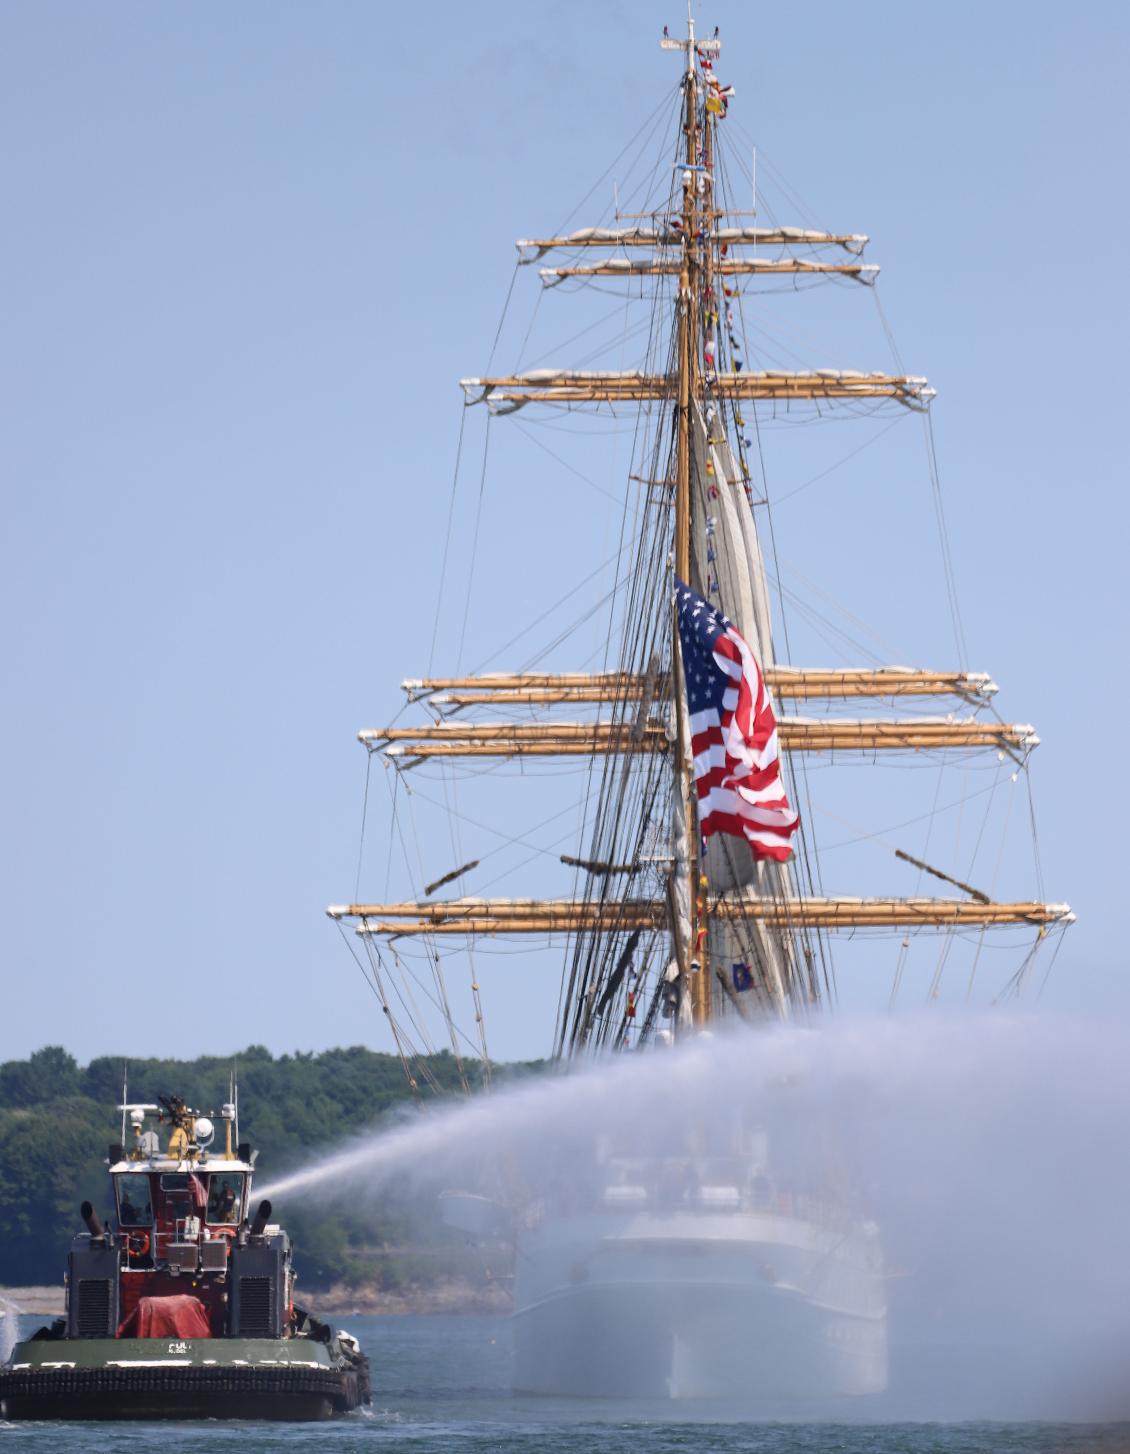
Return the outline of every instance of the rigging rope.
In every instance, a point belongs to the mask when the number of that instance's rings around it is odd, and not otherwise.
[[[471,556],[458,650],[456,656],[456,673],[461,669],[473,588],[483,504],[485,492],[487,467],[489,451],[491,416],[488,411],[486,418],[479,490],[477,501],[472,538]]]
[[[523,671],[544,660],[602,610],[608,609],[602,642],[587,657],[635,676],[673,670],[670,616],[672,514],[668,489],[628,489],[622,498],[567,461],[534,432],[576,433],[569,406],[549,418],[517,422],[518,431],[563,469],[621,508],[618,550],[575,586],[475,669],[482,671],[613,565],[614,586],[567,627],[534,652]],[[461,768],[440,764],[443,804],[419,792],[421,799],[445,810],[455,863],[464,861],[458,824],[466,823],[504,840],[478,859],[523,846],[532,852],[504,870],[507,875],[571,838],[585,845],[592,861],[633,864],[617,895],[664,894],[669,860],[656,851],[670,824],[674,799],[669,767],[660,754],[593,755],[583,768],[562,768],[558,775],[584,776],[584,788],[577,799],[525,832],[537,833],[556,818],[575,815],[576,825],[545,848],[458,811],[458,783],[468,778],[513,777],[513,763]],[[621,1046],[648,1035],[663,1003],[664,954],[656,955],[664,930],[632,933],[614,923],[607,932],[573,935],[562,965],[555,1040],[557,1053],[576,1053],[585,1046]],[[783,584],[773,509],[821,481],[878,442],[906,417],[902,411],[831,465],[771,500],[762,430],[775,426],[786,428],[814,419],[872,419],[882,404],[763,405],[751,400],[760,488],[756,507],[765,511],[785,658],[791,661],[790,620],[796,620],[840,651],[849,645],[877,664],[880,658],[854,639],[853,635]],[[728,991],[720,1006],[740,1012],[754,999],[769,1013],[783,1000],[798,1008],[820,996],[813,943],[819,955],[824,997],[835,1000],[835,983],[827,937],[792,924],[771,933],[743,919],[736,899],[715,893],[711,907],[728,936],[724,941],[759,966],[750,1001]],[[640,278],[638,291],[629,285],[620,307],[572,334],[567,345],[595,333],[581,366],[619,352],[622,369],[629,345],[642,344],[645,372],[674,371],[673,280],[660,278],[654,286]],[[581,207],[639,141],[641,145],[628,166],[625,196],[630,205],[641,197],[655,220],[681,210],[680,167],[667,173],[661,156],[641,180],[633,181],[672,97],[669,93],[583,198]],[[674,471],[676,412],[668,400],[639,408],[631,429],[586,426],[586,435],[632,434],[629,456],[632,472],[644,480],[670,480]],[[756,334],[759,359],[802,361],[785,340],[773,336],[756,318],[746,325],[745,297],[779,289],[751,284],[733,289],[742,342],[722,329],[716,309],[717,353],[740,371],[734,350],[751,355],[751,335]],[[788,765],[792,792],[803,799],[805,827],[798,839],[799,857],[791,871],[807,890],[823,893],[822,854],[815,842],[812,800],[808,759],[796,753]],[[923,417],[932,499],[960,668],[966,665],[965,639],[943,505],[931,416],[926,409]],[[403,1061],[411,1042],[404,1025],[393,1015],[383,982],[390,977],[408,1022],[427,1046],[416,999],[367,942],[371,964],[370,986],[381,999]],[[393,962],[444,1015],[462,1084],[466,1085],[458,1044],[462,1035],[452,1018],[443,964],[432,935],[423,936],[425,958],[437,989],[434,997],[394,949]],[[939,809],[944,763],[938,774],[931,811],[894,827],[927,821],[926,850],[938,815],[956,806],[955,855],[959,854],[964,827],[964,804],[985,793],[990,794],[973,847],[970,872],[977,861],[1001,778]],[[474,585],[485,496],[491,416],[488,412],[456,669],[462,665]],[[739,406],[714,399],[724,430],[719,445],[737,460],[753,511],[747,439]],[[462,414],[441,564],[441,578],[428,662],[428,676],[433,670],[459,483],[466,414]],[[612,701],[597,705],[596,721],[625,725],[655,717],[656,704],[640,701],[623,686]],[[615,903],[612,874],[586,874],[578,867],[573,874],[574,899],[610,909]],[[472,939],[466,948],[484,1077],[489,1084],[491,1071]],[[730,200],[728,161],[731,140],[714,127],[715,205]],[[783,873],[760,874],[742,890],[786,902],[791,899],[790,878]],[[398,810],[399,770],[391,791],[390,849],[396,836],[410,878],[416,877]],[[936,999],[955,938],[969,939],[947,927],[928,992]],[[486,367],[489,375],[511,306],[519,268],[515,265]],[[518,353],[518,369],[529,352],[544,290],[539,287]],[[409,823],[421,883],[425,876],[412,792],[405,781]],[[356,891],[360,895],[371,767],[367,761]],[[873,288],[878,316],[899,373],[905,371],[877,290]],[[799,576],[804,585],[868,635],[873,634],[820,587]],[[907,963],[911,933],[903,936],[890,1001],[893,1009]],[[1025,771],[1037,877],[1044,895],[1029,776]],[[677,86],[669,123],[676,139],[682,122],[682,86]],[[1009,986],[1018,991],[1044,937],[1039,937]],[[971,993],[986,936],[983,929],[977,939],[967,995]],[[637,300],[647,308],[643,323],[631,324],[628,305]],[[789,189],[762,153],[762,168],[788,197]],[[709,509],[700,479],[691,508],[700,514]],[[887,829],[831,845],[827,850],[870,839],[880,840]],[[642,1026],[634,1027],[636,1002],[648,1005]],[[530,709],[530,721],[553,720],[551,713]],[[599,294],[604,288],[591,279],[577,287]],[[999,872],[1008,826],[1007,813],[996,867]],[[518,756],[517,775],[525,776],[528,764]],[[789,339],[804,348],[806,341],[790,332]],[[800,277],[783,286],[800,291]],[[774,221],[773,209],[766,201],[763,211]],[[557,230],[562,233],[577,210]],[[781,252],[796,255],[789,244]]]

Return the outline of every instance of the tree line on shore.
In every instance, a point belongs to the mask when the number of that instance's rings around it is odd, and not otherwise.
[[[229,1076],[238,1072],[241,1137],[259,1149],[259,1180],[273,1180],[339,1141],[407,1110],[411,1095],[399,1057],[358,1047],[276,1056],[256,1045],[231,1056],[206,1056],[191,1060],[130,1060],[104,1055],[81,1067],[65,1049],[51,1045],[24,1059],[0,1063],[0,1286],[60,1282],[71,1238],[81,1229],[78,1207],[85,1198],[109,1214],[108,1149],[120,1136],[120,1102],[125,1072],[130,1102],[154,1102],[158,1095],[178,1094],[200,1111],[218,1110],[229,1097]],[[300,1204],[277,1209],[293,1240],[303,1284],[316,1288],[342,1282],[365,1283],[390,1291],[475,1272],[476,1255],[428,1209],[410,1205],[391,1194],[379,1205],[353,1209],[339,1199],[330,1209]],[[446,1052],[422,1058],[420,1073],[443,1095],[462,1094],[462,1080],[454,1056]],[[464,1060],[463,1073],[473,1092],[482,1086],[481,1066]],[[537,1062],[494,1068],[496,1078],[535,1072]]]

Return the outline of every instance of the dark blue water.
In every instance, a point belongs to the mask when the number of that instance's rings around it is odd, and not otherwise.
[[[381,1451],[536,1454],[754,1454],[1030,1454],[1130,1454],[1130,1424],[868,1422],[873,1415],[861,1407],[824,1422],[755,1421],[739,1410],[717,1407],[520,1398],[509,1394],[509,1324],[503,1317],[345,1318],[339,1321],[362,1341],[373,1365],[373,1408],[331,1424],[294,1426],[212,1422],[166,1425],[0,1423],[0,1449],[41,1454],[104,1454],[125,1449],[142,1454],[261,1454],[265,1451],[311,1450],[316,1454],[377,1454]],[[32,1332],[42,1319],[22,1319],[21,1332]]]

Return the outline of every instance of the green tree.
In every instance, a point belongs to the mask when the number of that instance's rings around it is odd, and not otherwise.
[[[31,1107],[55,1098],[74,1094],[80,1090],[80,1073],[74,1058],[60,1046],[48,1046],[37,1051],[26,1061],[11,1061],[0,1064],[0,1105],[18,1108]]]
[[[125,1062],[121,1056],[99,1056],[82,1069],[62,1047],[45,1047],[24,1060],[0,1064],[0,1285],[58,1281],[71,1239],[81,1228],[78,1207],[85,1198],[109,1216],[111,1198],[105,1164],[108,1148],[122,1133],[118,1105]],[[218,1111],[229,1095],[229,1076],[238,1068],[242,1138],[260,1149],[260,1172],[272,1178],[391,1116],[408,1113],[409,1093],[399,1058],[357,1047],[275,1056],[256,1044],[231,1056],[204,1056],[193,1061],[143,1060],[127,1064],[130,1101],[154,1102],[159,1094],[177,1093],[202,1110]],[[460,1240],[391,1191],[378,1207],[287,1208],[285,1221],[293,1238],[303,1287],[368,1276],[387,1288],[451,1273],[467,1260]],[[425,1059],[426,1070],[445,1096],[462,1093],[454,1056],[445,1052]],[[537,1072],[541,1063],[496,1068],[499,1079]],[[471,1060],[464,1064],[472,1089],[481,1086],[480,1066]]]

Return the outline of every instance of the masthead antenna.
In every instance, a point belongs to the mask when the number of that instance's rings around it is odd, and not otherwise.
[[[693,0],[687,0],[687,38],[683,40],[674,39],[665,25],[660,45],[665,49],[686,51],[686,73],[691,76],[695,68],[696,52],[701,50],[711,55],[717,54],[721,47],[716,31],[713,39],[700,42],[696,40],[695,23],[693,13]]]

